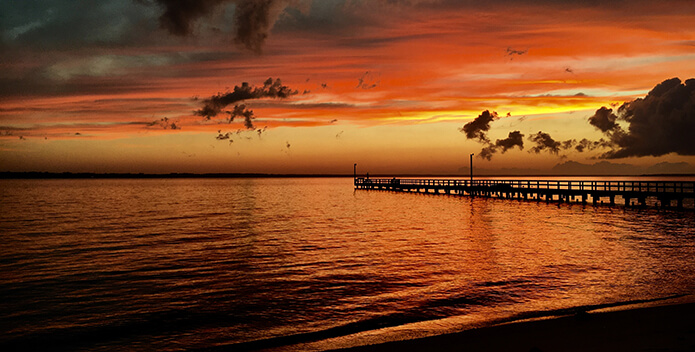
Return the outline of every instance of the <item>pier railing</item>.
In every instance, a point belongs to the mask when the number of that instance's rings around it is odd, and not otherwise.
[[[567,190],[590,191],[625,192],[666,193],[695,193],[695,182],[673,181],[594,181],[572,180],[476,180],[446,179],[398,179],[378,178],[374,179],[362,178],[355,178],[355,185],[379,185],[390,186],[394,185],[428,187],[461,187],[465,188],[474,187],[508,188],[542,190]]]
[[[470,180],[462,179],[437,179],[355,178],[354,183],[356,188],[363,189],[385,190],[406,192],[429,193],[440,193],[487,197],[553,201],[564,202],[572,202],[577,200],[584,204],[590,200],[593,204],[602,203],[605,198],[610,205],[619,204],[643,206],[649,204],[659,205],[669,208],[674,200],[677,208],[684,208],[695,209],[695,182],[689,181],[624,181],[608,180],[604,181],[594,180],[503,180],[487,179]]]

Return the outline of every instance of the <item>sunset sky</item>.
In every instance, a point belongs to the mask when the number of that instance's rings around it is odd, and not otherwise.
[[[476,153],[475,167],[484,170],[549,170],[555,165],[568,162],[629,164],[645,168],[657,164],[683,173],[695,169],[695,81],[687,81],[695,76],[695,1],[598,1],[308,0],[227,0],[185,1],[162,0],[54,1],[25,0],[0,2],[0,171],[99,172],[175,172],[352,173],[353,162],[369,173],[467,174],[470,153]]]

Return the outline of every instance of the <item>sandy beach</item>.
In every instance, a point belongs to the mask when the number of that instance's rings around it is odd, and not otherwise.
[[[346,351],[489,351],[549,352],[554,351],[695,351],[695,303],[690,302],[612,311],[598,310],[557,318],[507,323],[484,328],[474,329],[452,334],[352,348]]]

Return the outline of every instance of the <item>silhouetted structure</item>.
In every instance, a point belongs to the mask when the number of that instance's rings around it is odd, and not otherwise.
[[[616,205],[616,198],[622,198],[622,203],[627,206],[641,206],[651,205],[665,207],[675,207],[679,209],[695,209],[695,182],[667,181],[591,181],[549,180],[471,180],[449,179],[372,179],[359,177],[354,180],[355,189],[387,190],[391,191],[439,194],[447,194],[514,199],[561,202],[579,202],[583,204],[590,202],[595,205],[606,199],[610,205]]]

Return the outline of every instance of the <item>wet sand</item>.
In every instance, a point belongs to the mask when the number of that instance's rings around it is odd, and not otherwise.
[[[456,333],[404,341],[389,342],[383,344],[357,347],[345,350],[350,352],[367,351],[514,351],[525,352],[580,351],[695,351],[695,302],[613,311],[592,311],[559,318],[509,323],[485,328],[474,329]]]

